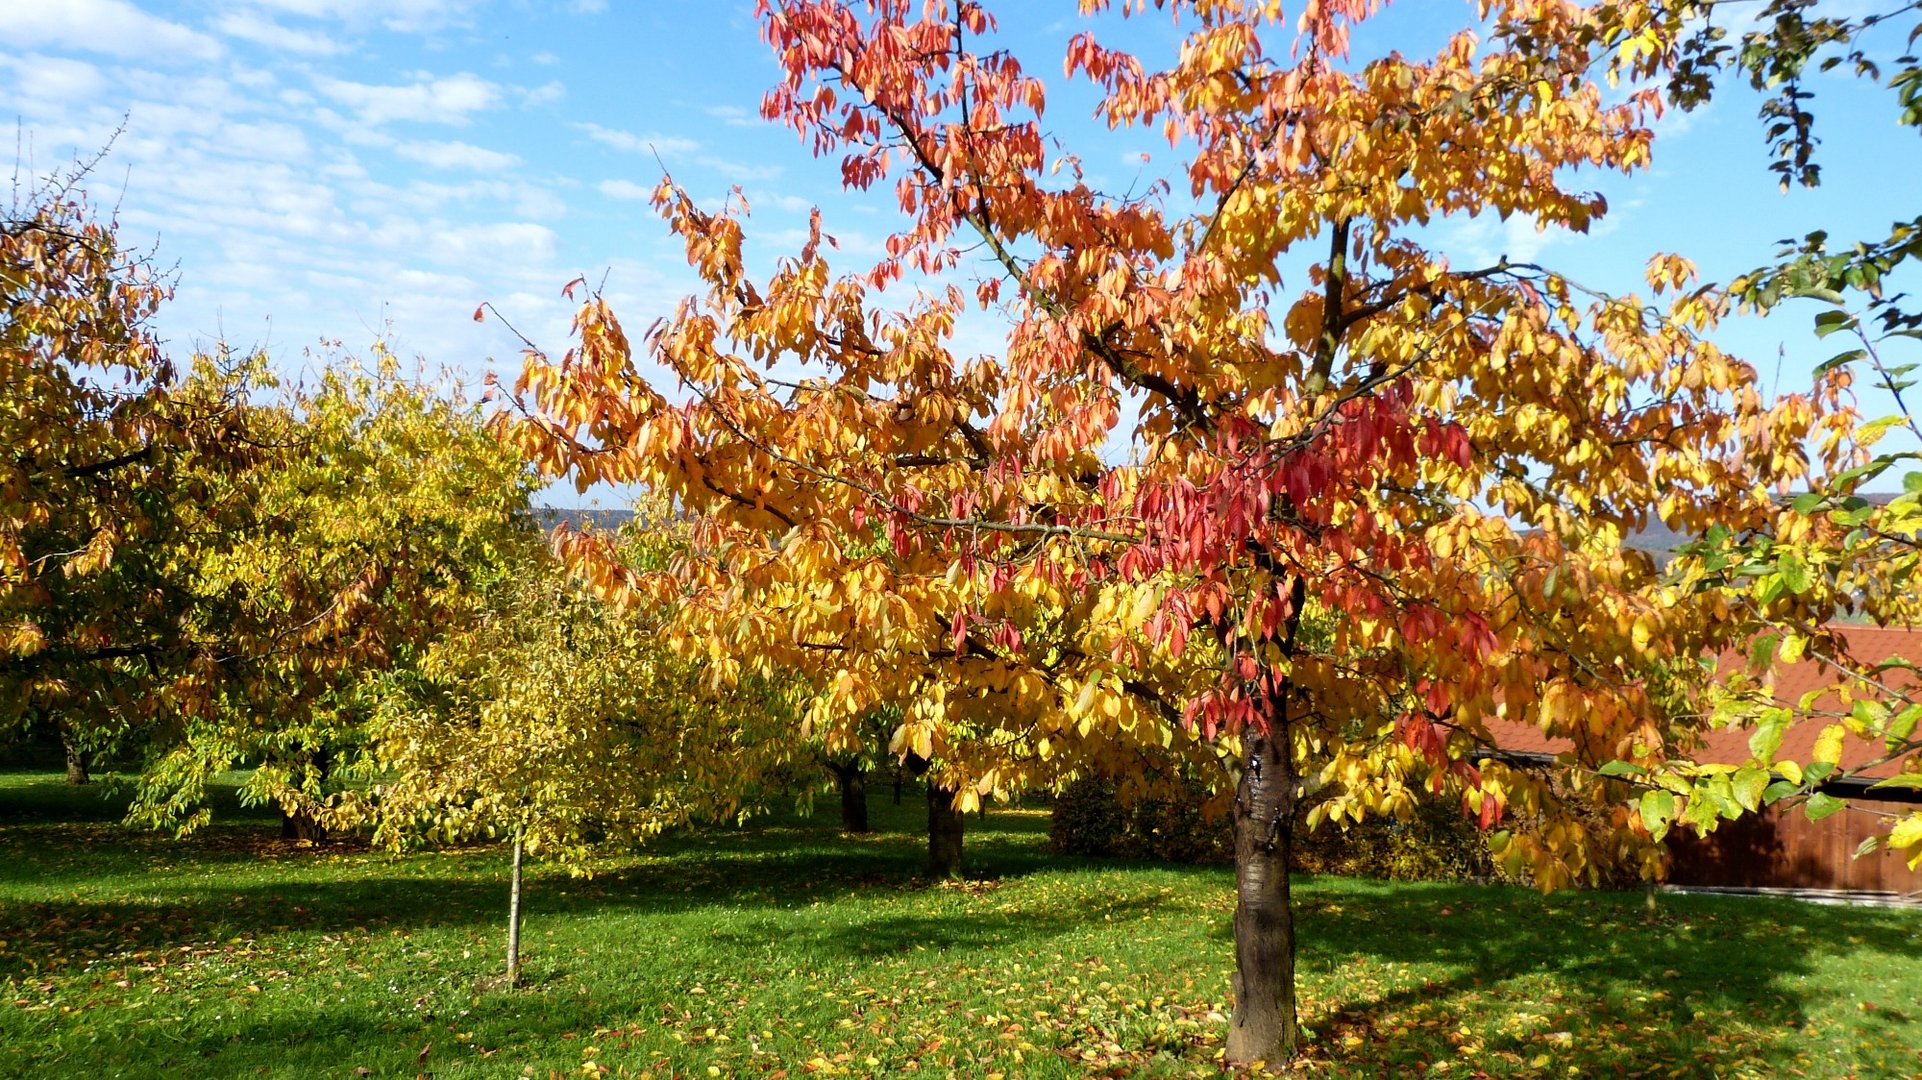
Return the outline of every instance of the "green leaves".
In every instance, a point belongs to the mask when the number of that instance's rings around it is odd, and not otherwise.
[[[1826,337],[1835,332],[1855,328],[1858,324],[1854,316],[1845,311],[1833,310],[1820,313],[1814,318],[1814,330],[1818,338]]]
[[[1752,766],[1745,766],[1737,772],[1731,782],[1731,786],[1734,798],[1743,810],[1753,812],[1759,809],[1764,803],[1767,790],[1771,782],[1770,774],[1766,770]]]
[[[1639,803],[1639,812],[1643,824],[1657,840],[1665,836],[1676,811],[1676,797],[1673,792],[1657,789],[1644,792]]]
[[[1820,821],[1845,809],[1847,805],[1846,801],[1823,792],[1817,791],[1810,795],[1804,807],[1805,816],[1811,821]]]

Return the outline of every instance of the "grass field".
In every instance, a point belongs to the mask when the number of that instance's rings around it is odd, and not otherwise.
[[[527,893],[528,987],[489,989],[502,953],[506,862],[495,847],[396,858],[347,846],[311,849],[278,840],[273,821],[229,811],[220,825],[187,842],[118,829],[113,804],[47,774],[0,774],[0,1076],[381,1077],[950,1075],[1023,1077],[1217,1075],[1230,965],[1230,872],[1059,858],[1045,851],[1046,813],[1003,809],[969,822],[969,881],[938,886],[921,880],[920,806],[875,799],[876,837],[842,837],[830,812],[672,837],[644,855],[609,860],[590,881],[537,868]],[[1400,885],[1323,877],[1298,879],[1308,1075],[1912,1076],[1922,1072],[1922,948],[1914,912],[1807,907],[1796,902],[1662,896],[1651,914],[1641,893],[1540,895],[1503,887]]]

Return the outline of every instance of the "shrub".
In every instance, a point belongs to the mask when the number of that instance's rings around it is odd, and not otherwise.
[[[1051,847],[1061,853],[1122,857],[1191,864],[1231,862],[1233,851],[1232,830],[1225,815],[1212,819],[1202,809],[1208,794],[1199,783],[1190,783],[1184,796],[1172,799],[1142,799],[1124,803],[1112,782],[1092,777],[1075,780],[1060,793],[1055,802],[1050,833]]]
[[[1294,863],[1296,870],[1405,881],[1488,881],[1502,878],[1489,854],[1484,835],[1453,800],[1422,798],[1413,812],[1399,817],[1371,818],[1359,824],[1337,825],[1330,823],[1311,831],[1298,822],[1295,836]]]
[[[1293,838],[1296,870],[1401,880],[1494,880],[1500,877],[1478,828],[1451,802],[1425,799],[1414,813],[1399,819],[1375,819],[1345,828],[1329,824],[1311,832],[1299,821]],[[1050,835],[1053,850],[1067,854],[1123,857],[1192,864],[1231,862],[1234,834],[1226,816],[1211,821],[1201,810],[1204,793],[1198,784],[1182,800],[1150,799],[1123,805],[1112,782],[1085,777],[1067,786],[1055,800]]]

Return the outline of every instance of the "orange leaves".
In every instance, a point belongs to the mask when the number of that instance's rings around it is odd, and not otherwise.
[[[1077,33],[1062,68],[1101,87],[1109,123],[1167,131],[1178,170],[1129,197],[1099,194],[1041,134],[1042,88],[974,5],[808,0],[759,9],[785,77],[763,102],[860,190],[890,184],[908,222],[871,264],[830,268],[817,214],[796,254],[753,276],[743,264],[745,205],[709,214],[668,183],[655,200],[704,284],[641,343],[686,388],[674,402],[643,379],[630,342],[597,296],[584,302],[573,354],[530,358],[510,434],[548,473],[639,483],[695,522],[684,559],[653,573],[686,650],[809,685],[811,733],[840,738],[858,708],[901,706],[893,750],[938,755],[957,778],[1022,783],[1094,767],[1141,770],[1165,756],[1211,771],[1240,731],[1292,724],[1303,760],[1330,764],[1359,792],[1353,813],[1393,808],[1419,757],[1436,782],[1468,792],[1484,822],[1553,804],[1521,781],[1454,769],[1502,714],[1570,734],[1587,755],[1672,744],[1654,687],[1687,680],[1670,669],[1724,632],[1729,610],[1658,588],[1650,561],[1622,544],[1653,513],[1680,529],[1752,519],[1765,484],[1798,475],[1801,438],[1822,422],[1819,403],[1762,404],[1742,390],[1752,373],[1701,341],[1726,306],[1676,257],[1654,259],[1649,278],[1668,306],[1587,294],[1552,270],[1506,262],[1460,268],[1422,245],[1436,218],[1521,215],[1540,228],[1588,229],[1607,206],[1575,185],[1580,168],[1643,168],[1653,99],[1605,94],[1585,74],[1606,59],[1581,6],[1518,1],[1494,6],[1485,41],[1464,29],[1427,56],[1384,55],[1337,63],[1365,0],[1281,4],[1174,3],[1186,39],[1165,71]],[[1006,318],[1001,343],[979,358],[955,355],[968,304]],[[604,551],[571,556],[602,592],[635,588]],[[1539,844],[1572,875],[1586,865],[1560,840]],[[1428,724],[1396,744],[1395,716]],[[1184,173],[1192,200],[1166,197]]]

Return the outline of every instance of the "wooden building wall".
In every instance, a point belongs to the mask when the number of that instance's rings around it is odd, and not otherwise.
[[[1907,813],[1912,806],[1856,799],[1846,809],[1817,822],[1808,821],[1799,808],[1768,811],[1723,824],[1704,841],[1680,829],[1670,839],[1669,882],[1678,885],[1803,888],[1922,894],[1922,871],[1911,871],[1903,858],[1883,847],[1859,859],[1852,857],[1864,838],[1886,829],[1886,818],[1877,815]]]

